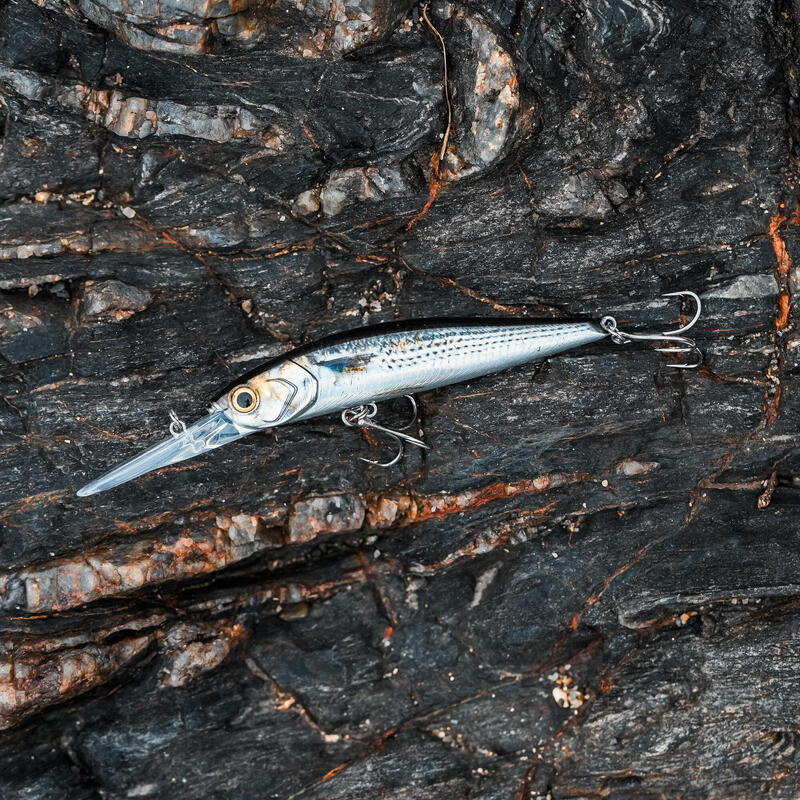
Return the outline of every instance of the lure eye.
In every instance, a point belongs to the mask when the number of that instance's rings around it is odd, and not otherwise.
[[[237,412],[244,413],[250,413],[255,409],[258,403],[258,397],[253,389],[246,385],[237,387],[231,392],[230,399],[231,405]]]

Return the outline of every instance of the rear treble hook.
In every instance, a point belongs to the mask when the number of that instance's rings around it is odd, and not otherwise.
[[[391,429],[375,422],[374,418],[377,414],[377,405],[373,403],[361,405],[343,410],[341,416],[342,422],[349,427],[358,426],[375,430],[382,432],[395,441],[398,447],[398,451],[394,457],[386,463],[375,460],[360,457],[361,460],[367,463],[386,468],[393,466],[402,458],[404,450],[404,442],[429,450],[429,446],[419,439],[401,432],[413,425],[417,417],[417,404],[412,395],[404,395],[412,405],[412,416],[410,421],[399,429]]]
[[[600,326],[610,334],[612,341],[618,344],[626,344],[632,341],[656,341],[668,343],[672,343],[672,346],[654,348],[659,352],[670,353],[695,353],[697,358],[696,363],[684,364],[672,363],[665,365],[670,368],[687,369],[694,369],[702,365],[703,355],[695,341],[682,335],[695,325],[700,316],[702,307],[700,297],[695,293],[688,290],[666,293],[662,297],[689,297],[696,303],[696,309],[693,317],[688,323],[676,329],[653,334],[631,333],[625,332],[618,329],[616,319],[612,316],[604,316],[600,321]]]

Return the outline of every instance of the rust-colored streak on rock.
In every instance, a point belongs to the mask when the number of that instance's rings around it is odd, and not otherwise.
[[[773,471],[765,483],[764,489],[757,501],[757,507],[761,510],[766,509],[770,504],[772,496],[777,484],[777,472]]]
[[[787,220],[786,214],[779,212],[771,217],[768,231],[768,235],[776,257],[774,277],[778,287],[777,306],[774,330],[772,336],[773,352],[766,372],[767,386],[765,394],[761,426],[765,427],[773,423],[778,416],[782,394],[782,383],[780,371],[783,360],[784,347],[782,343],[781,334],[788,326],[791,312],[791,300],[790,277],[792,262],[781,234],[781,228]]]
[[[790,296],[788,291],[784,290],[779,292],[777,301],[778,309],[775,326],[778,330],[782,330],[786,328],[788,321],[791,308]]]
[[[764,419],[764,426],[769,425],[773,423],[779,414],[782,391],[782,385],[779,379],[776,379],[773,392],[767,399],[765,404]]]
[[[328,771],[322,778],[322,782],[326,782],[336,776],[348,766],[350,762],[346,762],[341,764],[340,764]]]
[[[770,221],[768,233],[776,258],[775,277],[779,290],[777,302],[777,312],[775,326],[777,332],[785,329],[788,323],[791,307],[791,297],[789,283],[789,277],[792,265],[792,261],[781,233],[780,229],[787,219],[785,215],[778,213],[773,216]]]
[[[170,539],[141,542],[129,550],[95,551],[67,559],[58,559],[13,577],[24,584],[25,610],[31,613],[62,610],[79,606],[105,597],[127,594],[146,585],[154,585],[165,581],[186,579],[216,571],[251,555],[264,547],[268,532],[263,530],[259,518],[247,515],[219,516],[205,512],[193,515],[194,524],[213,517],[216,523],[199,534],[186,529],[182,534]]]
[[[439,172],[439,151],[437,150],[430,159],[431,175],[429,182],[429,196],[424,206],[408,223],[404,229],[409,232],[415,224],[427,214],[437,196],[440,187]]]
[[[312,584],[293,583],[276,585],[267,590],[271,598],[276,600],[279,604],[284,605],[294,604],[322,599],[329,597],[339,590],[353,585],[365,583],[368,579],[362,567],[344,572],[339,578]]]
[[[518,495],[541,493],[573,483],[592,479],[589,473],[552,473],[510,483],[496,482],[476,490],[469,490],[451,495],[446,494],[423,496],[401,495],[367,495],[367,521],[370,527],[380,528],[392,526],[401,526],[419,523],[432,519],[443,518],[453,514],[471,511],[493,501],[511,498]]]
[[[39,507],[41,505],[56,502],[64,499],[73,494],[73,489],[62,489],[31,495],[21,498],[0,512],[0,521],[7,521],[14,516]]]
[[[320,150],[319,146],[308,127],[303,125],[303,130],[306,135],[310,141],[312,145],[315,150]]]
[[[521,495],[542,493],[568,484],[591,479],[589,473],[552,473],[514,482],[495,482],[482,488],[449,495],[414,496],[406,494],[349,495],[343,494],[310,497],[298,501],[290,508],[284,525],[270,524],[259,515],[227,512],[197,511],[188,514],[186,526],[179,532],[170,530],[159,537],[142,538],[143,532],[171,522],[179,513],[173,510],[131,523],[117,521],[117,532],[138,536],[136,542],[125,541],[68,557],[58,558],[17,573],[0,574],[0,602],[13,603],[25,614],[51,613],[78,607],[104,598],[121,596],[169,581],[187,580],[217,571],[270,548],[304,543],[325,535],[360,531],[366,525],[373,529],[403,527],[474,510],[492,502]],[[270,596],[287,605],[309,599],[284,586]],[[453,558],[484,552],[488,544],[479,542]],[[535,513],[545,514],[551,506],[546,506]]]
[[[497,482],[477,490],[470,490],[454,495],[435,496],[416,499],[415,516],[408,522],[420,522],[428,519],[445,517],[451,514],[474,510],[492,501],[509,498],[522,494],[540,493],[572,483],[584,480],[588,480],[592,477],[587,473],[551,473],[531,479],[526,479],[509,483]]]
[[[142,653],[152,640],[152,636],[145,635],[124,639],[109,645],[91,645],[50,653],[29,649],[16,652],[8,652],[5,659],[0,660],[0,729],[11,727],[25,717],[53,704],[78,695],[104,683],[115,673]]]
[[[472,559],[478,556],[508,545],[512,540],[517,527],[509,522],[494,526],[467,544],[459,548],[441,560],[428,564],[415,566],[412,571],[416,574],[436,574],[463,559]],[[525,512],[526,521],[531,522],[533,518],[538,518],[540,522],[545,519],[553,507],[557,505],[558,501],[553,501],[544,506],[533,510],[529,510]]]
[[[791,265],[791,259],[786,248],[786,246],[780,234],[780,228],[787,219],[785,215],[778,213],[771,217],[768,234],[771,242],[777,259],[777,273],[781,275],[788,275]]]
[[[526,313],[530,310],[530,306],[516,306],[503,304],[483,295],[471,288],[463,285],[454,279],[449,277],[426,272],[412,265],[404,260],[401,260],[405,268],[416,274],[430,279],[435,281],[444,287],[453,288],[459,292],[479,302],[487,304],[494,310],[513,315],[522,315]]]
[[[570,629],[576,630],[586,610],[596,604],[602,597],[606,591],[617,578],[642,561],[652,547],[668,538],[673,533],[669,533],[650,542],[639,549],[632,558],[620,566],[604,579],[598,591],[589,596],[586,600],[582,608],[575,612],[572,617],[570,623]]]

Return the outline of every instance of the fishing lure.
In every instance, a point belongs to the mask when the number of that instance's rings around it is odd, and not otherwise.
[[[328,337],[271,360],[248,375],[211,405],[208,415],[188,427],[171,411],[170,437],[81,488],[77,494],[84,497],[106,490],[150,472],[201,454],[258,431],[338,411],[345,425],[370,428],[392,438],[399,450],[388,463],[361,459],[380,466],[392,466],[403,456],[403,443],[428,448],[422,440],[375,422],[378,401],[405,396],[410,400],[416,421],[416,405],[412,395],[537,360],[609,337],[616,345],[638,341],[657,341],[667,345],[656,350],[671,353],[696,353],[695,363],[674,363],[667,366],[686,369],[699,366],[703,357],[694,342],[682,335],[696,323],[702,311],[699,297],[691,291],[677,291],[664,296],[690,297],[696,305],[693,319],[677,329],[653,334],[620,331],[614,318],[607,315],[600,320],[575,322],[508,319],[424,319],[376,325]]]

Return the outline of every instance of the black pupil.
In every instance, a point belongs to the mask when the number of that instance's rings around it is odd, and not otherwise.
[[[250,408],[253,404],[254,399],[252,393],[246,390],[240,392],[237,398],[237,402],[240,407],[244,409]]]

